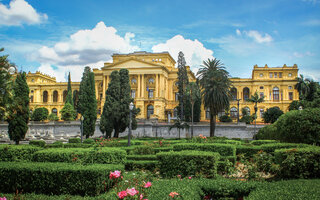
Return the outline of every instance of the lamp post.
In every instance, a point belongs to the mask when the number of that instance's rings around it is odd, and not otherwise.
[[[237,103],[238,110],[237,117],[237,123],[239,123],[239,112],[240,114],[239,107],[240,103],[238,103],[242,100],[240,99],[236,99]]]
[[[84,116],[82,115],[80,119],[81,121],[81,144],[83,141],[83,126]]]
[[[131,144],[130,142],[131,136],[132,122],[132,111],[134,107],[134,105],[132,101],[129,105],[130,114],[129,115],[129,126],[128,141],[128,146],[132,145]]]

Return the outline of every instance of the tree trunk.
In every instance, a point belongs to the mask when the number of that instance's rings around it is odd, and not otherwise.
[[[19,140],[15,141],[15,144],[18,145],[19,145]]]
[[[214,137],[215,130],[216,118],[214,115],[210,114],[210,137]]]
[[[114,129],[114,138],[118,138],[119,136],[119,129]]]
[[[192,118],[191,131],[191,138],[193,138],[193,118],[194,112],[193,114],[194,107],[194,103],[192,103]]]
[[[86,139],[90,138],[89,137],[88,133],[86,136]]]
[[[178,128],[179,132],[179,139],[181,139],[180,136],[180,128]]]

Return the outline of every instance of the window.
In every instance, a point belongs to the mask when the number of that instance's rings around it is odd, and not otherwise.
[[[206,119],[210,119],[210,109],[208,107],[206,110]]]
[[[135,90],[131,90],[131,98],[135,98],[135,93],[136,91]]]
[[[177,91],[175,94],[175,101],[179,101],[179,93]]]
[[[154,114],[154,109],[153,105],[148,105],[147,110],[147,118],[149,119],[152,114]]]
[[[291,90],[292,88],[292,86],[288,86],[288,89]]]
[[[59,92],[55,91],[53,93],[53,102],[58,102],[58,93]]]
[[[43,102],[46,102],[44,103],[48,102],[48,93],[49,92],[45,91],[43,93]]]
[[[288,76],[291,77],[292,77],[292,73],[289,73]]]
[[[233,107],[230,109],[230,116],[233,118],[237,118],[238,114],[238,112],[237,108]]]
[[[274,72],[274,78],[277,78],[277,72]]]
[[[282,72],[279,72],[279,78],[282,78]]]
[[[263,77],[263,73],[260,73],[259,76],[262,77]]]
[[[247,111],[247,115],[250,115],[250,108],[248,107],[243,108]]]
[[[52,111],[53,114],[57,116],[57,109],[55,108],[53,108]]]
[[[31,82],[34,82],[34,79],[32,79]]]
[[[248,100],[249,98],[250,91],[249,88],[247,88],[247,87],[243,89],[243,98],[244,100]]]
[[[260,89],[264,89],[264,87],[262,86],[260,86]]]
[[[150,78],[148,82],[150,83],[148,84],[153,84],[154,83],[154,79],[152,78]]]
[[[269,74],[269,78],[273,78],[273,73],[270,72]]]
[[[264,96],[264,92],[260,92],[260,98],[263,98]]]
[[[293,92],[289,92],[289,100],[293,100]]]
[[[273,90],[273,100],[275,101],[279,101],[279,88],[278,87],[274,87]]]
[[[32,94],[30,97],[30,102],[33,103],[34,101],[34,96]]]
[[[67,94],[67,90],[64,90],[63,93],[63,102],[67,101],[66,100]]]
[[[153,98],[153,91],[154,90],[150,89],[148,91],[148,98]]]
[[[263,118],[264,110],[265,109],[260,109],[260,118]]]
[[[137,82],[137,80],[133,78],[131,81],[131,84],[136,84]]]
[[[178,111],[176,107],[174,110],[173,116],[175,117],[173,118],[177,118],[178,114]]]
[[[32,91],[31,89],[31,93],[34,93],[33,89]]]
[[[236,88],[232,88],[231,90],[232,100],[235,101],[237,100],[237,89]]]

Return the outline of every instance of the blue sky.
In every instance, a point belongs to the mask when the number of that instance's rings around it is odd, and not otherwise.
[[[167,51],[176,59],[179,51],[183,51],[186,57],[187,64],[196,72],[204,59],[211,58],[216,58],[222,61],[232,77],[250,78],[253,65],[263,66],[267,64],[271,67],[297,64],[301,73],[317,81],[320,81],[320,0],[230,0],[226,1],[204,0],[195,1],[185,0],[160,0],[156,1],[128,0],[110,1],[88,0],[67,1],[57,0],[0,0],[0,47],[4,47],[11,61],[17,64],[20,70],[33,72],[38,70],[56,77],[58,81],[64,81],[66,73],[71,71],[73,81],[80,81],[84,66],[88,65],[94,68],[101,68],[104,62],[111,61],[112,53],[127,53],[139,50],[152,52]]]

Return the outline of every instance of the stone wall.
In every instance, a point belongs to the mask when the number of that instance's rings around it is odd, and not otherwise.
[[[28,131],[26,135],[26,139],[53,139],[66,139],[69,137],[80,137],[80,121],[73,121],[71,122],[30,122]],[[171,123],[162,123],[155,121],[146,121],[138,123],[138,128],[132,131],[132,135],[136,137],[154,137],[175,138],[179,137],[179,133],[178,129],[174,128],[170,130]],[[218,123],[215,132],[215,136],[225,137],[232,138],[252,139],[254,132],[254,125],[247,125],[243,123],[235,124],[237,123]],[[205,136],[209,136],[209,132],[210,128],[209,123],[194,123],[194,136],[197,136],[201,134]],[[4,139],[8,139],[7,132],[7,123],[0,123],[0,138]],[[191,133],[191,128],[180,131],[180,138],[190,137]],[[99,122],[97,122],[94,137],[98,137],[102,136],[99,127]],[[120,136],[125,136],[128,134],[128,130],[124,131],[126,132],[120,133]],[[265,125],[257,125],[257,130],[262,127]]]

